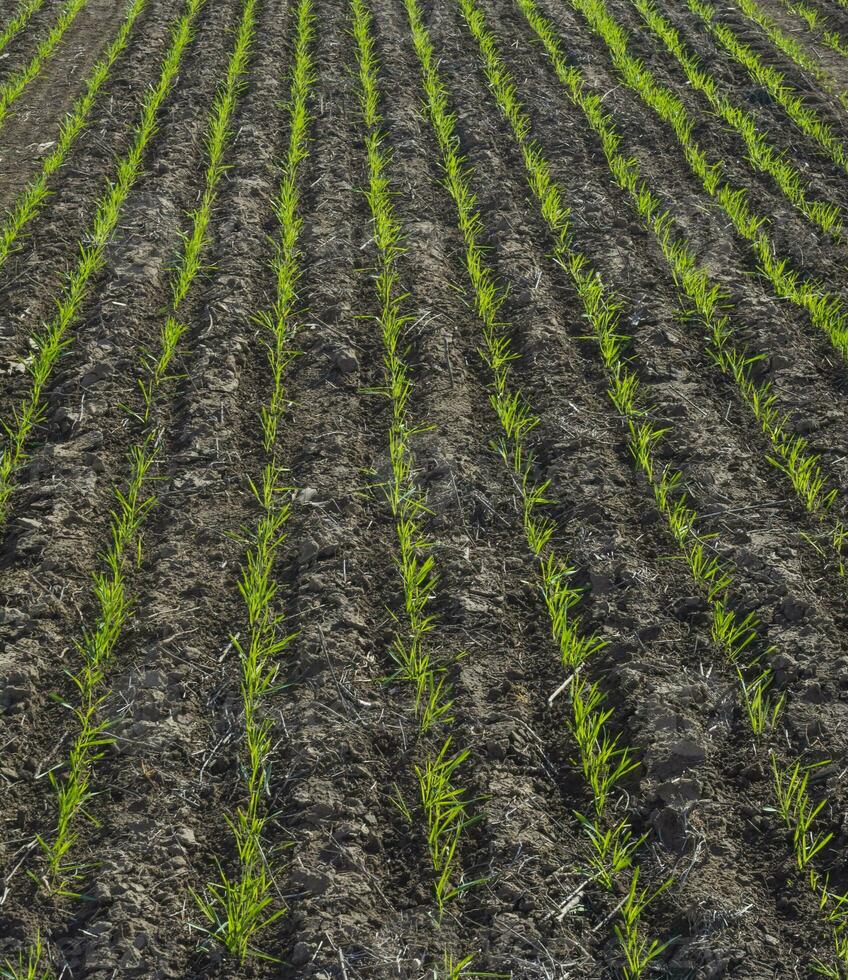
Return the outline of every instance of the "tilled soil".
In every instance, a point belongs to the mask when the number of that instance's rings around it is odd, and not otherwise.
[[[605,892],[590,877],[579,815],[593,807],[566,722],[563,670],[523,528],[519,490],[500,456],[481,331],[463,268],[463,241],[428,120],[406,13],[400,0],[371,0],[395,206],[406,236],[398,266],[406,296],[416,479],[427,496],[426,532],[436,561],[432,646],[453,667],[453,742],[471,750],[463,775],[476,818],[460,848],[463,878],[479,882],[437,915],[415,770],[420,738],[408,687],[393,679],[392,640],[404,612],[394,523],[383,489],[391,471],[382,346],[373,281],[376,262],[350,8],[343,0],[317,0],[309,158],[304,164],[298,325],[280,445],[292,509],[274,578],[291,638],[264,710],[273,723],[266,842],[275,872],[274,907],[286,910],[256,941],[269,958],[238,963],[205,936],[195,894],[237,864],[228,820],[243,797],[242,697],[237,649],[247,624],[238,586],[247,530],[258,518],[249,483],[264,463],[259,411],[272,389],[259,314],[273,298],[274,206],[287,139],[295,7],[263,0],[201,271],[181,315],[188,324],[157,420],[162,429],[154,466],[156,500],[129,576],[132,606],[100,708],[111,737],[91,776],[96,793],[78,830],[79,897],[49,895],[40,844],[55,828],[55,786],[73,731],[79,645],[96,618],[92,586],[137,431],[139,365],[159,341],[174,266],[205,180],[207,113],[225,72],[241,3],[208,0],[105,259],[46,391],[46,406],[0,535],[0,955],[14,958],[40,935],[52,976],[65,978],[314,977],[444,977],[443,953],[474,954],[473,971],[517,978],[611,978],[625,975],[615,926],[623,894]],[[525,182],[523,160],[493,98],[457,2],[422,3],[481,214],[488,259],[507,292],[501,313],[517,354],[513,375],[541,420],[530,439],[538,481],[548,481],[557,550],[572,563],[581,628],[607,641],[586,668],[605,691],[614,729],[639,763],[617,792],[616,811],[640,837],[640,883],[651,891],[672,882],[644,911],[645,932],[668,944],[644,975],[759,980],[807,976],[832,943],[775,809],[769,755],[752,738],[735,671],[712,639],[709,613],[633,459],[579,300]],[[663,253],[611,179],[599,142],[566,96],[520,9],[509,0],[482,4],[571,215],[574,244],[621,297],[632,361],[665,434],[661,461],[680,470],[715,549],[734,572],[733,604],[761,621],[759,642],[787,702],[768,749],[783,761],[824,762],[811,781],[822,831],[833,835],[816,864],[845,891],[848,656],[846,586],[742,400],[711,359],[701,323],[685,315]],[[679,230],[728,294],[731,321],[798,432],[805,434],[841,498],[848,492],[845,368],[840,356],[800,310],[774,297],[751,252],[690,172],[672,132],[620,82],[604,45],[570,4],[540,0],[569,57],[597,93]],[[85,238],[167,48],[176,6],[149,0],[37,218],[0,272],[0,417],[9,425],[29,385],[28,358]],[[793,266],[844,298],[845,244],[824,239],[746,159],[741,139],[719,124],[627,0],[609,0],[608,9],[631,32],[631,50],[697,119],[697,139],[748,198]],[[90,0],[0,129],[0,208],[8,209],[34,175],[101,52],[118,30],[125,7]],[[848,207],[845,178],[712,41],[681,0],[661,8],[716,78],[803,171],[816,195]],[[848,137],[841,103],[786,60],[731,3],[719,13]],[[27,63],[63,7],[48,0],[0,61],[0,84]],[[818,54],[839,85],[848,79],[848,65],[772,0],[767,10]],[[834,5],[827,15],[848,37],[848,13]]]

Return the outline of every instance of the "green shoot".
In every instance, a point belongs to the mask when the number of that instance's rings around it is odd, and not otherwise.
[[[276,461],[278,433],[286,406],[286,369],[294,356],[291,345],[301,265],[300,242],[301,229],[300,188],[302,164],[308,159],[309,101],[316,80],[312,50],[315,32],[315,16],[311,0],[300,0],[296,9],[294,55],[289,92],[289,139],[274,209],[278,222],[278,239],[271,265],[277,288],[272,305],[255,318],[266,333],[271,393],[259,412],[266,462],[258,479],[248,481],[261,513],[256,527],[251,533],[238,584],[247,622],[247,639],[230,638],[240,662],[244,729],[244,798],[228,822],[233,835],[237,866],[232,875],[219,866],[218,879],[207,884],[203,894],[192,893],[208,925],[197,928],[242,963],[249,957],[277,961],[255,945],[257,935],[286,915],[286,907],[275,908],[275,855],[263,846],[268,815],[265,802],[269,792],[269,762],[273,745],[273,724],[263,710],[264,699],[280,687],[278,680],[280,658],[295,639],[278,607],[275,567],[291,511],[289,488],[284,485],[284,471]],[[240,70],[231,74],[235,91],[255,28],[254,3],[245,5],[238,45]]]
[[[25,952],[19,953],[16,963],[6,958],[3,965],[0,965],[0,977],[4,980],[52,980],[53,973],[49,966],[43,966],[41,962],[44,952],[41,938],[39,934],[32,946]]]
[[[31,59],[20,69],[0,84],[0,127],[1,129],[13,106],[29,84],[39,75],[44,64],[52,55],[80,12],[87,4],[89,0],[68,0],[52,29],[40,44]],[[9,28],[1,36],[5,38]]]
[[[24,30],[33,15],[43,7],[45,0],[21,0],[18,10],[0,31],[0,54],[7,47],[14,37]]]
[[[118,505],[112,516],[112,541],[102,557],[105,570],[94,575],[94,595],[98,611],[96,628],[86,630],[79,648],[84,668],[72,678],[80,694],[80,704],[73,709],[79,726],[61,776],[52,771],[49,778],[57,793],[57,823],[52,840],[39,839],[47,860],[46,887],[61,894],[73,895],[68,883],[82,877],[86,869],[70,857],[77,839],[76,822],[80,815],[92,818],[87,806],[96,793],[90,784],[94,767],[113,740],[108,733],[109,722],[98,718],[105,698],[104,683],[131,610],[126,575],[128,563],[141,557],[139,531],[155,501],[144,492],[158,449],[160,432],[151,422],[156,396],[164,384],[173,379],[170,366],[186,328],[175,315],[202,268],[201,256],[218,184],[225,170],[223,161],[237,94],[247,66],[250,45],[255,25],[255,0],[247,0],[228,68],[228,73],[213,102],[207,129],[208,157],[204,190],[199,207],[192,215],[191,232],[184,238],[182,254],[171,283],[172,310],[163,323],[159,354],[148,358],[138,383],[145,407],[136,417],[142,422],[143,436],[130,452],[131,475],[125,490],[113,489]],[[200,4],[193,0],[177,26],[159,85],[150,95],[167,92],[179,65],[179,58],[190,37],[191,22]],[[155,126],[155,116],[142,115],[151,134]],[[129,154],[132,161],[141,143],[138,138]],[[141,162],[139,156],[132,169],[135,174]],[[162,104],[153,100],[146,107]]]
[[[651,963],[664,952],[670,942],[661,943],[656,939],[648,941],[639,933],[638,926],[645,909],[667,888],[670,882],[667,881],[650,894],[647,889],[639,890],[638,885],[639,870],[634,869],[630,882],[629,890],[622,909],[622,922],[614,928],[624,952],[624,977],[628,980],[636,980],[644,976]]]

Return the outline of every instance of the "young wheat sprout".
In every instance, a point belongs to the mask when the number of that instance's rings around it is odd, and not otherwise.
[[[593,820],[578,816],[587,831],[592,877],[613,892],[618,875],[631,873],[639,841],[633,838],[626,821],[612,819],[609,813],[610,794],[635,764],[629,749],[618,745],[618,739],[606,729],[612,712],[604,707],[601,690],[578,676],[586,661],[604,645],[600,637],[584,634],[572,611],[580,596],[570,583],[573,570],[550,547],[556,524],[543,511],[549,500],[549,483],[537,483],[533,477],[534,461],[526,441],[539,422],[522,392],[513,385],[510,368],[519,355],[512,348],[507,327],[498,318],[504,294],[487,262],[482,220],[471,185],[473,172],[460,155],[455,119],[449,108],[449,98],[436,67],[435,53],[416,0],[404,0],[421,69],[427,115],[435,133],[441,152],[446,187],[454,202],[465,247],[464,260],[483,337],[482,356],[491,374],[490,401],[504,433],[498,447],[515,485],[520,488],[525,536],[538,564],[541,587],[564,668],[569,672],[565,685],[570,711],[568,721],[579,755],[578,764],[593,794],[595,813]],[[642,941],[632,927],[622,939],[638,950]],[[653,940],[645,946],[659,956],[665,945]],[[550,205],[557,206],[556,193],[551,189]]]
[[[255,317],[266,336],[271,393],[258,414],[266,462],[259,475],[248,480],[259,509],[259,520],[250,535],[239,584],[247,621],[246,638],[231,637],[240,662],[244,734],[243,797],[229,821],[237,864],[231,874],[220,864],[218,879],[207,884],[203,894],[193,895],[207,923],[199,929],[243,963],[249,957],[274,959],[255,945],[258,935],[286,914],[285,906],[277,907],[275,886],[276,854],[265,842],[265,829],[271,815],[266,804],[271,791],[269,771],[274,739],[272,723],[262,708],[265,698],[277,689],[280,659],[296,636],[288,631],[278,598],[274,574],[278,553],[285,541],[291,507],[284,469],[277,460],[279,431],[286,407],[286,370],[294,355],[292,343],[296,327],[297,287],[301,272],[300,236],[302,228],[300,187],[302,167],[309,157],[310,99],[316,83],[312,52],[315,30],[315,16],[311,0],[299,0],[295,14],[295,41],[288,102],[289,140],[274,208],[278,222],[278,237],[271,267],[277,285],[273,304]]]
[[[669,530],[697,582],[707,595],[713,618],[713,637],[743,681],[740,695],[756,739],[762,739],[772,730],[786,698],[771,695],[773,670],[762,666],[759,657],[750,657],[750,650],[760,642],[757,619],[751,614],[741,618],[730,606],[728,594],[733,582],[728,571],[703,557],[706,538],[698,535],[696,511],[682,487],[682,475],[661,466],[655,454],[666,430],[658,427],[651,416],[632,367],[628,364],[626,342],[617,325],[623,302],[607,288],[586,257],[578,252],[570,236],[567,213],[547,162],[539,148],[531,140],[531,124],[519,100],[518,89],[508,71],[476,0],[458,0],[470,31],[479,45],[482,64],[493,94],[512,131],[523,157],[531,190],[555,243],[554,260],[569,274],[592,327],[610,383],[609,397],[628,422],[630,452],[652,489],[658,508],[668,522]],[[638,892],[632,879],[631,892],[617,936],[625,947],[625,974],[629,977],[641,976],[655,958],[655,948],[636,939],[628,917],[639,914],[643,895],[649,902],[648,893]],[[809,842],[810,826],[824,805],[812,805],[805,780],[797,791],[799,801],[795,809]],[[556,50],[549,26],[541,17],[530,20],[542,38],[547,37],[546,48]],[[796,833],[793,848],[799,861],[809,854],[810,858],[826,845],[805,847]],[[812,872],[808,881],[821,901],[826,890],[826,880]],[[837,948],[848,920],[841,918],[837,923],[828,918]],[[534,12],[533,0],[517,0],[526,9]],[[777,783],[789,770],[778,769]],[[769,656],[770,647],[761,656]]]
[[[437,583],[435,563],[423,525],[427,512],[426,502],[417,483],[411,440],[424,428],[410,421],[408,408],[413,386],[406,357],[406,328],[413,317],[405,311],[405,297],[396,263],[405,249],[403,230],[394,208],[389,174],[391,158],[380,112],[379,69],[372,32],[372,16],[364,0],[351,0],[358,67],[360,109],[364,123],[368,178],[366,194],[373,222],[377,261],[375,291],[380,310],[377,320],[383,339],[384,386],[379,393],[388,399],[392,411],[388,437],[392,474],[385,489],[394,520],[398,547],[396,559],[402,582],[406,620],[395,638],[393,655],[398,667],[395,677],[412,684],[420,732],[424,737],[437,726],[451,723],[452,689],[445,675],[446,665],[433,663],[428,640],[436,625],[428,607]],[[469,749],[451,754],[452,736],[437,739],[437,748],[425,741],[425,761],[415,769],[428,830],[427,841],[433,867],[435,896],[440,915],[447,903],[477,883],[462,881],[460,847],[463,836],[476,819],[467,814],[471,803],[457,776],[459,768],[469,755]]]
[[[255,25],[255,12],[259,0],[246,0],[229,61],[226,78],[216,93],[207,124],[207,161],[203,190],[198,208],[192,212],[190,232],[184,237],[181,254],[171,283],[171,308],[162,325],[159,353],[147,357],[137,383],[143,400],[141,410],[133,414],[142,431],[129,454],[131,474],[125,489],[113,488],[117,504],[112,521],[112,539],[104,554],[104,570],[95,574],[94,592],[98,613],[95,627],[86,629],[79,647],[84,666],[73,678],[81,697],[74,711],[78,725],[63,772],[49,774],[57,793],[58,815],[53,838],[41,841],[48,863],[46,879],[49,889],[70,895],[69,882],[81,877],[85,869],[70,858],[77,839],[76,823],[80,814],[92,816],[87,806],[95,794],[91,784],[94,767],[112,740],[108,733],[109,721],[101,716],[108,693],[105,682],[131,610],[127,576],[128,566],[141,560],[140,530],[155,502],[145,491],[163,432],[156,422],[157,399],[166,383],[173,380],[172,363],[187,328],[178,318],[185,300],[202,267],[202,254],[208,242],[208,228],[220,181],[225,171],[225,153],[230,139],[230,125],[247,67]],[[165,91],[166,72],[176,72],[180,54],[188,41],[191,18],[199,7],[195,3],[178,23],[158,91]]]

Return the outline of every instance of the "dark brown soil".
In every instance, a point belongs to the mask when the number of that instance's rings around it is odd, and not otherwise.
[[[440,978],[443,950],[475,954],[474,969],[517,978],[621,977],[614,899],[586,880],[585,841],[575,814],[591,807],[556,691],[564,679],[510,478],[492,444],[499,436],[462,260],[462,242],[428,121],[403,3],[372,0],[395,196],[408,247],[399,264],[411,314],[412,417],[430,426],[413,443],[438,573],[433,641],[442,656],[465,651],[455,675],[455,741],[472,749],[464,777],[480,818],[461,850],[464,877],[486,879],[437,918],[422,824],[406,822],[392,797],[415,802],[416,725],[406,686],[387,681],[395,617],[403,614],[393,521],[379,484],[389,471],[389,403],[375,392],[384,371],[371,272],[375,261],[349,7],[343,0],[318,0],[310,154],[303,180],[303,311],[288,379],[283,462],[295,492],[275,578],[294,639],[267,707],[275,728],[268,805],[281,918],[261,936],[260,947],[279,960],[236,963],[202,940],[193,892],[236,863],[227,819],[242,794],[241,695],[232,639],[246,628],[238,587],[244,528],[257,518],[247,479],[264,463],[258,411],[271,390],[263,339],[254,317],[272,297],[273,200],[288,136],[286,104],[293,40],[292,4],[264,0],[210,237],[207,268],[191,293],[176,377],[167,388],[154,508],[131,579],[133,615],[107,682],[113,743],[95,769],[97,821],[82,825],[77,852],[87,871],[81,899],[50,899],[39,886],[38,836],[54,827],[56,794],[44,774],[64,758],[79,642],[94,613],[90,579],[108,542],[113,487],[125,481],[138,360],[158,342],[172,265],[204,179],[206,114],[225,67],[241,3],[210,0],[99,275],[48,390],[48,407],[0,539],[0,961],[42,936],[55,978]],[[631,458],[576,292],[550,257],[554,245],[527,190],[521,158],[489,90],[457,3],[422,3],[474,181],[492,265],[509,292],[503,310],[519,358],[514,373],[542,421],[531,439],[540,480],[551,480],[558,549],[574,563],[582,623],[609,642],[590,667],[614,709],[615,729],[641,762],[615,806],[646,839],[639,856],[645,886],[674,883],[645,913],[646,932],[670,944],[646,975],[761,980],[805,976],[831,943],[774,811],[768,757],[755,751],[736,678],[711,639],[707,612]],[[565,95],[519,9],[509,0],[491,0],[484,8],[572,214],[575,244],[622,297],[633,358],[658,417],[670,425],[662,460],[682,470],[706,529],[735,571],[734,603],[756,615],[788,704],[773,748],[781,758],[829,759],[814,788],[829,799],[821,824],[835,835],[820,865],[847,889],[844,773],[848,756],[848,612],[844,584],[814,543],[819,530],[768,458],[768,447],[735,391],[708,358],[700,325],[684,317],[663,255],[612,182],[599,144]],[[748,249],[700,189],[671,133],[619,82],[602,43],[567,2],[541,0],[572,62],[582,68],[677,224],[731,296],[731,319],[843,496],[848,493],[845,365],[803,314],[772,296]],[[0,418],[8,420],[29,380],[20,370],[30,337],[49,314],[165,51],[176,5],[150,0],[36,223],[0,276]],[[698,139],[769,221],[776,242],[795,265],[845,297],[845,249],[824,241],[746,161],[741,141],[720,125],[625,0],[607,3],[632,34],[634,52],[698,119]],[[92,0],[0,131],[0,207],[7,208],[33,175],[100,52],[118,29],[124,5]],[[662,8],[720,82],[805,171],[816,193],[848,208],[844,178],[712,42],[681,0]],[[803,89],[840,132],[848,134],[843,107],[770,48],[768,38],[724,5],[720,15]],[[30,57],[61,5],[49,1],[0,62],[0,80]],[[848,68],[830,51],[827,64],[848,80]],[[848,31],[848,14],[833,5],[832,20]]]

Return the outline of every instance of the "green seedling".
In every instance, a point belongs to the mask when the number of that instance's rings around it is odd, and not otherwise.
[[[635,853],[648,836],[634,837],[628,823],[625,820],[603,829],[596,820],[592,820],[578,812],[574,812],[591,843],[590,860],[591,877],[599,882],[608,892],[613,889],[614,883],[623,872],[632,866]]]
[[[16,961],[5,959],[4,964],[0,966],[0,977],[4,980],[52,980],[54,975],[50,967],[42,964],[44,950],[40,934],[32,945],[26,952],[19,953]]]
[[[174,25],[170,47],[163,62],[157,84],[145,96],[129,150],[118,162],[116,174],[98,205],[93,223],[80,247],[79,259],[57,301],[57,312],[40,333],[33,336],[35,355],[29,367],[31,377],[29,391],[13,412],[12,419],[1,423],[7,438],[7,444],[0,453],[0,526],[5,523],[17,475],[26,458],[28,444],[34,430],[44,418],[46,408],[44,393],[60,355],[72,341],[69,332],[79,317],[93,279],[104,265],[106,246],[116,227],[124,204],[142,172],[144,154],[156,131],[160,112],[176,81],[184,52],[193,38],[193,23],[206,0],[186,0],[186,9]]]
[[[639,871],[635,868],[631,877],[629,890],[623,907],[621,924],[615,927],[625,958],[623,971],[626,980],[637,980],[645,975],[651,963],[659,957],[669,945],[670,941],[662,943],[655,939],[649,941],[642,936],[638,929],[640,921],[645,910],[671,883],[671,878],[650,894],[648,889],[639,890],[638,885]]]
[[[758,737],[775,728],[780,713],[785,703],[786,692],[782,692],[777,698],[770,691],[774,680],[773,671],[770,667],[765,667],[751,679],[747,679],[742,670],[736,667],[742,691],[748,719],[753,733]]]
[[[485,879],[466,881],[461,880],[459,856],[460,841],[469,828],[479,821],[480,816],[469,817],[469,808],[475,802],[467,797],[465,789],[457,783],[455,777],[458,769],[470,754],[468,748],[451,755],[452,737],[448,735],[437,755],[428,759],[423,766],[415,766],[421,801],[428,827],[428,846],[434,873],[434,891],[440,915],[449,902],[464,892],[482,883]]]
[[[156,459],[161,431],[151,424],[156,397],[166,382],[173,380],[171,365],[186,329],[176,314],[202,267],[200,258],[220,178],[224,173],[223,159],[228,141],[228,122],[234,111],[235,99],[247,67],[250,44],[254,32],[256,0],[247,0],[225,79],[213,102],[207,129],[208,158],[204,191],[199,208],[192,214],[191,232],[184,237],[182,253],[171,282],[172,311],[163,324],[158,355],[147,357],[138,382],[144,409],[135,415],[142,426],[140,441],[130,450],[130,476],[125,490],[114,488],[117,506],[112,515],[112,541],[102,557],[105,570],[95,573],[93,591],[98,612],[96,628],[86,631],[79,648],[84,669],[72,678],[80,693],[80,704],[73,709],[79,726],[61,774],[49,774],[57,794],[57,824],[51,840],[40,839],[48,865],[45,881],[50,890],[72,895],[67,883],[80,879],[87,869],[74,861],[71,855],[78,836],[75,826],[78,815],[94,819],[87,806],[96,794],[92,787],[93,769],[113,740],[108,733],[109,722],[100,718],[106,678],[131,611],[126,566],[141,559],[141,529],[156,500],[145,492]],[[191,36],[191,24],[203,0],[192,0],[177,25],[157,88],[143,110],[141,127],[151,135],[155,128],[155,114],[172,84],[180,63],[180,57]],[[137,175],[145,142],[139,137],[118,168],[128,167],[126,193]],[[113,196],[109,221],[116,221],[121,198]]]
[[[782,769],[773,753],[771,759],[778,813],[792,833],[796,860],[799,869],[805,870],[813,859],[833,838],[833,832],[819,833],[812,829],[816,819],[827,804],[827,799],[822,799],[818,804],[814,803],[808,792],[808,783],[811,772],[828,763],[824,761],[805,766],[798,762],[788,769]]]
[[[87,4],[89,0],[67,0],[55,24],[49,33],[38,46],[36,51],[27,63],[0,85],[0,129],[3,126],[12,108],[27,87],[40,73],[44,65],[53,54],[70,27]],[[34,9],[21,21],[26,11],[21,11],[18,22],[21,27],[39,5],[31,5]],[[6,44],[15,31],[7,37],[8,27],[0,38],[5,40]]]
[[[45,0],[21,0],[17,11],[0,31],[0,53],[2,53],[12,40],[25,29],[33,15],[43,7]]]

